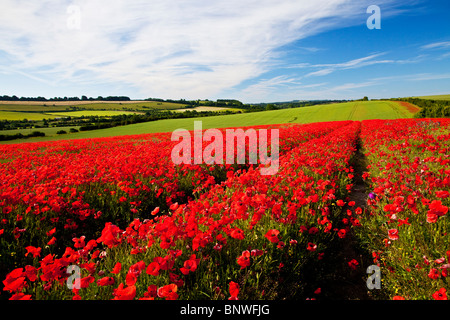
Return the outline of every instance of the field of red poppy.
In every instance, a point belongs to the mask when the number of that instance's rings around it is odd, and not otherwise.
[[[450,264],[448,226],[450,120],[388,120],[346,121],[307,124],[259,126],[254,129],[275,128],[279,130],[279,171],[273,175],[262,175],[258,169],[263,164],[207,165],[175,165],[171,160],[171,151],[175,145],[168,134],[159,134],[9,145],[0,145],[0,204],[1,214],[0,237],[0,270],[3,299],[81,299],[85,300],[138,299],[319,299],[327,294],[323,285],[329,275],[324,264],[330,251],[345,247],[347,242],[356,240],[362,251],[373,255],[373,263],[382,267],[380,298],[445,299],[448,287],[447,268]],[[356,173],[352,166],[358,152],[365,153],[367,166],[365,177],[369,197],[365,206],[357,207],[352,197]],[[363,266],[357,255],[345,257],[349,274]]]

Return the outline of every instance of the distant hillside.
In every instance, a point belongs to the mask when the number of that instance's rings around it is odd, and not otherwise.
[[[313,106],[265,111],[213,116],[201,118],[171,119],[148,122],[92,131],[88,131],[73,133],[61,136],[53,133],[54,129],[48,127],[48,131],[41,129],[48,136],[14,141],[14,143],[22,142],[43,141],[66,139],[89,138],[141,134],[159,132],[170,132],[180,128],[190,130],[194,130],[194,121],[202,120],[202,129],[264,125],[269,124],[296,123],[307,123],[350,120],[385,119],[411,118],[415,115],[410,109],[403,105],[394,101],[355,101],[342,103],[324,104]]]

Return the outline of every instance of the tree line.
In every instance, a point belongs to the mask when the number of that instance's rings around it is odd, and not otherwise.
[[[403,101],[408,102],[417,106],[421,108],[419,112],[415,114],[414,118],[441,118],[450,117],[450,100],[435,100],[431,99],[409,98],[402,98],[398,99],[390,99],[392,100]]]
[[[89,97],[84,95],[80,98],[81,97],[56,97],[47,99],[47,98],[41,96],[35,97],[18,97],[15,95],[12,96],[4,95],[0,97],[0,101],[36,101],[40,102],[63,101],[131,101],[130,97],[124,96],[110,96],[106,97],[98,96],[97,98]]]

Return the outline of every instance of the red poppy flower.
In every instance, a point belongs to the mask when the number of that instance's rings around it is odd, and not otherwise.
[[[41,248],[39,247],[37,248],[32,246],[28,246],[25,248],[27,251],[27,253],[25,253],[25,257],[26,256],[31,253],[32,254],[34,258],[39,257],[41,252]]]
[[[243,269],[249,266],[251,261],[250,260],[250,255],[251,257],[250,251],[247,250],[243,252],[241,256],[237,258],[237,262],[241,267],[241,269]]]
[[[340,229],[338,232],[339,239],[340,238],[342,239],[345,238],[347,231],[346,229]]]
[[[151,285],[149,286],[148,286],[147,290],[144,294],[144,297],[148,299],[155,299],[153,298],[157,297],[157,286],[155,285]]]
[[[98,280],[97,281],[97,285],[100,286],[106,286],[114,284],[115,281],[114,278],[110,277],[104,277]]]
[[[56,227],[47,232],[46,233],[47,236],[52,236],[56,231]]]
[[[437,291],[434,293],[433,293],[432,297],[436,300],[448,300],[447,297],[446,293],[446,289],[445,288],[441,288],[441,289]]]
[[[175,300],[178,298],[177,289],[177,285],[173,284],[168,284],[170,285],[166,285],[158,289],[157,292],[158,297],[163,298],[164,298],[167,300]]]
[[[180,268],[180,271],[185,275],[189,274],[189,272],[194,272],[196,270],[197,266],[197,264],[192,260],[186,260],[184,263],[182,268]]]
[[[137,275],[133,273],[128,272],[126,275],[126,277],[125,282],[127,286],[131,286],[135,285],[135,284],[137,281]]]
[[[356,270],[359,264],[357,260],[353,259],[352,260],[348,262],[349,267],[353,270]]]
[[[11,292],[16,291],[20,291],[23,287],[25,284],[25,275],[23,272],[23,268],[16,268],[8,274],[5,280],[3,280],[4,287],[3,290]]]
[[[32,266],[28,265],[26,266],[25,267],[25,274],[28,279],[33,282],[37,279],[37,271],[38,269]]]
[[[433,213],[427,213],[427,217],[426,221],[429,223],[433,223],[437,222],[438,216],[437,214]]]
[[[185,275],[186,275],[190,272],[194,272],[197,268],[198,262],[199,264],[200,259],[196,259],[196,255],[194,253],[190,258],[190,259],[185,261],[183,267],[179,269]]]
[[[390,240],[397,240],[399,238],[398,231],[397,229],[389,229],[388,232],[388,236]]]
[[[431,279],[438,279],[440,276],[441,275],[438,269],[434,268],[432,268],[428,274],[428,277]]]
[[[81,288],[87,288],[91,283],[95,281],[95,278],[92,276],[89,276],[81,278]]]
[[[12,295],[10,299],[8,300],[32,300],[31,297],[31,295],[27,295],[23,293],[17,293],[13,295]]]
[[[279,249],[283,249],[285,247],[285,243],[283,241],[279,241],[281,242],[278,242],[277,247]]]
[[[337,205],[342,207],[343,205],[344,207],[345,203],[343,200],[337,200],[336,203]]]
[[[243,230],[239,229],[240,228],[237,228],[233,229],[230,235],[232,238],[240,240],[243,240],[245,236]]]
[[[159,263],[155,262],[153,262],[149,264],[146,270],[146,273],[150,275],[157,276],[159,275],[160,266]]]
[[[436,196],[439,198],[446,198],[450,196],[450,193],[447,191],[436,191]]]
[[[239,289],[239,284],[232,281],[229,284],[229,292],[231,296],[229,299],[230,300],[236,300],[238,299]]]
[[[111,273],[118,274],[120,272],[121,268],[121,263],[119,262],[117,262],[114,267],[112,271],[111,272]]]
[[[270,242],[274,243],[278,243],[279,241],[278,237],[277,237],[280,232],[278,230],[274,229],[270,229],[265,235],[265,236]]]
[[[55,244],[57,239],[54,237],[50,238],[52,239],[47,243],[47,245],[51,245]]]
[[[307,250],[312,252],[316,250],[317,249],[317,245],[313,243],[309,242],[307,245]]]
[[[99,243],[101,242],[111,248],[117,245],[122,241],[119,237],[121,231],[120,228],[114,225],[110,222],[106,222],[104,229],[102,231],[101,237],[97,239],[98,244]]]
[[[112,300],[132,300],[135,298],[136,294],[136,288],[133,284],[133,286],[129,286],[125,288],[123,283],[120,283],[119,287],[113,290],[113,295],[116,297]]]

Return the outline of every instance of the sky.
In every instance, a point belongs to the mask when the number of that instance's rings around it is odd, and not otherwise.
[[[245,103],[327,99],[359,99],[365,96],[375,99],[440,94],[450,94],[450,2],[446,0],[352,0],[115,0],[92,0],[50,1],[0,0],[0,95],[35,97],[127,96],[133,99],[159,98],[166,99],[237,99]],[[377,6],[380,12],[369,10],[368,6]]]

